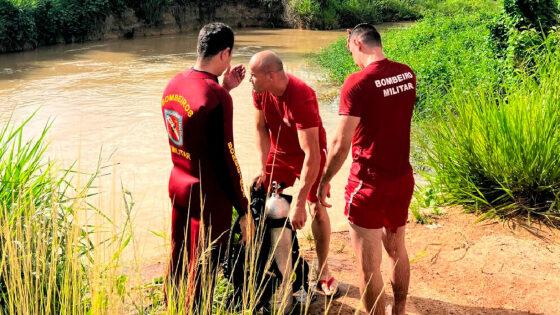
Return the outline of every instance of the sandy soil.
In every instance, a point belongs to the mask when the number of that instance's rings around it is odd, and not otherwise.
[[[560,314],[560,231],[543,227],[530,230],[512,222],[490,221],[478,222],[475,215],[463,213],[459,207],[449,209],[430,226],[410,222],[407,227],[407,243],[411,264],[411,280],[407,310],[408,314]],[[334,301],[327,301],[321,294],[309,309],[309,314],[340,314],[354,314],[359,312],[361,306],[353,253],[347,232],[332,233],[331,250],[329,261],[331,270],[340,283],[344,296]],[[304,256],[313,264],[315,259],[313,240],[301,233],[300,244]],[[142,268],[147,280],[163,274],[164,265],[163,261]],[[385,255],[382,270],[386,284],[388,301],[393,301],[389,278],[390,266]]]
[[[477,224],[475,215],[462,213],[459,208],[451,208],[432,225],[408,224],[407,241],[411,265],[411,282],[407,309],[409,314],[560,314],[560,231],[545,228],[529,230],[511,222],[485,221]],[[332,234],[330,266],[345,292],[344,296],[328,305],[322,296],[311,306],[309,314],[323,314],[328,307],[328,314],[353,314],[360,305],[353,254],[347,231]],[[390,267],[385,255],[382,267],[389,300],[392,299],[389,277]],[[310,260],[314,259],[312,240],[302,239],[303,254]]]

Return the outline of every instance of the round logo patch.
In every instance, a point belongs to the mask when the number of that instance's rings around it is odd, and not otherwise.
[[[182,123],[183,117],[178,113],[172,110],[164,110],[165,121],[169,138],[175,145],[179,146],[183,146],[183,132],[182,127],[183,127]]]

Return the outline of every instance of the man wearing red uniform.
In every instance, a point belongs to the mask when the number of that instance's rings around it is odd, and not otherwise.
[[[248,205],[244,192],[240,170],[234,148],[232,124],[233,105],[229,90],[236,88],[245,76],[244,66],[237,66],[230,70],[231,57],[234,41],[234,34],[228,26],[222,23],[212,23],[203,27],[199,33],[197,50],[198,58],[194,67],[178,74],[167,84],[162,99],[162,112],[169,139],[173,167],[169,181],[169,195],[173,204],[171,240],[172,247],[169,268],[169,278],[174,285],[179,285],[183,276],[188,275],[190,285],[196,288],[196,292],[188,291],[188,296],[195,296],[195,304],[202,295],[200,291],[200,279],[196,276],[197,270],[199,248],[199,240],[205,240],[200,245],[207,246],[214,241],[211,263],[215,269],[223,245],[227,238],[226,233],[230,227],[232,218],[232,206],[235,207],[241,218],[243,238],[247,238],[246,228],[251,224],[245,216]],[[225,71],[222,86],[218,82],[218,77]]]
[[[254,90],[254,104],[256,108],[257,148],[261,162],[261,170],[255,180],[258,185],[263,184],[268,188],[273,181],[280,183],[285,187],[293,186],[297,177],[300,179],[290,214],[291,223],[294,229],[301,229],[305,225],[306,215],[305,203],[309,202],[312,219],[312,231],[314,236],[319,264],[318,287],[327,295],[336,294],[337,288],[333,278],[330,274],[327,263],[331,230],[329,218],[325,208],[318,201],[316,194],[318,182],[326,160],[326,135],[319,113],[317,99],[314,91],[302,81],[294,76],[284,72],[282,61],[276,54],[270,51],[264,51],[254,55],[250,62],[251,80]]]
[[[393,314],[404,314],[410,274],[409,262],[405,244],[405,227],[414,186],[413,172],[409,161],[411,120],[416,97],[416,76],[408,66],[389,60],[384,56],[380,35],[371,24],[360,24],[348,33],[348,46],[354,61],[362,69],[347,78],[342,88],[339,109],[339,113],[342,117],[336,134],[331,144],[325,173],[322,177],[318,192],[319,198],[325,206],[330,207],[325,200],[329,192],[329,181],[338,172],[352,147],[352,164],[345,195],[346,204],[345,214],[350,222],[350,234],[360,270],[360,287],[367,313],[384,314],[385,305],[380,267],[381,261],[381,244],[383,244],[392,262],[394,268],[391,280],[394,296]]]

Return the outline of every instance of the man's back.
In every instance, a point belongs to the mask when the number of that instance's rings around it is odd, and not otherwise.
[[[362,70],[353,74],[346,80],[342,89],[341,98],[340,114],[360,117],[360,122],[354,134],[352,142],[352,152],[353,164],[351,170],[351,174],[360,178],[375,176],[384,177],[393,177],[405,174],[411,171],[409,159],[410,147],[410,129],[413,110],[416,97],[416,78],[412,70],[406,65],[385,59],[370,64]]]
[[[196,178],[200,177],[201,173],[211,175],[214,165],[224,165],[217,160],[224,154],[220,150],[223,146],[223,112],[220,102],[222,101],[218,96],[221,88],[216,82],[216,76],[205,72],[190,69],[176,75],[169,83],[166,88],[162,100],[162,109],[168,133],[174,167],[178,168]]]
[[[232,102],[229,93],[218,84],[216,76],[206,72],[190,69],[176,75],[169,83],[164,92],[162,100],[162,109],[168,133],[172,159],[174,167],[172,171],[173,181],[170,181],[170,196],[180,203],[187,203],[191,194],[188,187],[203,181],[202,185],[195,188],[195,192],[200,194],[199,189],[206,195],[231,202],[238,209],[245,208],[247,202],[244,196],[239,166],[235,157],[233,146],[232,119]]]

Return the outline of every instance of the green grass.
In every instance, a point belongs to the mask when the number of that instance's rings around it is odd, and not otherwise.
[[[123,253],[134,238],[132,216],[134,202],[131,195],[123,188],[122,202],[118,205],[110,201],[116,209],[103,209],[94,205],[97,197],[95,186],[101,176],[106,175],[104,167],[100,167],[91,175],[63,169],[53,161],[48,160],[46,140],[50,124],[34,139],[27,139],[25,129],[31,121],[32,117],[18,125],[6,123],[0,133],[0,314],[121,314],[126,313],[149,314],[192,314],[195,310],[188,292],[188,282],[170,283],[162,277],[145,284],[143,266],[150,263],[139,258],[124,263]],[[263,230],[259,229],[244,257],[246,277],[242,297],[242,305],[233,305],[229,299],[233,287],[221,272],[216,275],[209,272],[208,265],[214,262],[208,254],[213,244],[206,242],[201,243],[202,252],[196,264],[201,267],[203,296],[200,314],[243,314],[253,312],[265,284],[255,278],[256,253],[261,251],[260,234]],[[294,278],[290,278],[276,293],[275,314],[287,310],[291,285]],[[108,217],[106,213],[124,213],[122,218]],[[217,285],[210,291],[211,277],[216,277]],[[170,297],[164,301],[163,289],[166,285]],[[107,196],[111,199],[120,196]]]
[[[0,314],[84,314],[90,312],[99,313],[107,310],[114,286],[111,281],[118,276],[117,266],[123,249],[130,240],[130,226],[127,220],[118,228],[111,224],[112,229],[81,221],[94,214],[103,221],[111,223],[91,203],[94,181],[104,172],[101,167],[90,175],[76,173],[71,169],[62,168],[54,162],[46,159],[46,137],[50,124],[45,127],[36,139],[28,139],[24,132],[33,116],[18,125],[7,122],[0,131]],[[115,233],[105,233],[108,229]]]
[[[416,107],[416,114],[420,116],[432,116],[440,111],[448,105],[447,92],[451,85],[462,85],[466,93],[476,87],[484,86],[490,89],[499,82],[499,61],[493,57],[492,50],[487,44],[488,27],[493,20],[494,15],[497,11],[497,7],[488,1],[479,1],[478,11],[472,9],[473,5],[458,10],[452,18],[444,14],[433,14],[408,27],[392,29],[382,33],[382,38],[385,52],[388,58],[408,64],[417,74],[418,84],[418,101]],[[321,51],[315,58],[316,62],[324,68],[333,82],[342,83],[349,74],[358,70],[345,46],[346,40],[342,38],[334,44]],[[456,1],[451,1],[448,6],[452,7]]]
[[[468,205],[470,209],[484,212],[486,217],[498,216],[504,218],[522,217],[531,220],[536,219],[551,225],[558,225],[560,221],[560,119],[560,52],[554,51],[543,55],[537,59],[537,67],[530,72],[519,74],[516,83],[503,86],[503,92],[481,88],[465,94],[460,84],[451,85],[450,92],[452,96],[450,106],[440,117],[420,126],[423,131],[421,146],[427,157],[427,163],[435,171],[432,178],[432,184],[440,189],[449,202]]]
[[[560,110],[558,83],[560,66],[558,48],[560,34],[553,26],[545,33],[535,29],[509,30],[507,43],[496,43],[496,26],[502,27],[504,16],[496,2],[479,0],[461,8],[459,1],[443,1],[438,12],[428,6],[423,19],[409,27],[393,29],[382,34],[385,50],[388,58],[411,65],[418,77],[418,91],[413,137],[413,156],[415,168],[424,172],[431,181],[428,187],[423,188],[424,193],[417,193],[417,201],[412,210],[416,221],[427,221],[421,208],[436,206],[441,203],[462,204],[469,210],[485,213],[483,217],[524,218],[558,226],[560,222],[559,198],[560,194],[560,134],[558,130]],[[325,68],[331,80],[339,84],[351,73],[358,70],[345,47],[345,40],[341,39],[315,56],[315,61]],[[516,51],[515,63],[504,57],[504,51]],[[518,40],[522,34],[529,34],[530,40]]]
[[[333,29],[343,27],[348,27],[364,21],[375,23],[394,21],[414,20],[419,18],[422,6],[418,4],[425,1],[403,0],[329,0],[325,1],[313,0],[290,0],[286,2],[289,20],[298,27],[324,29]]]
[[[417,20],[423,17],[432,16],[436,11],[438,15],[452,16],[460,14],[480,11],[481,6],[496,6],[493,2],[450,0],[443,1],[431,0],[328,0],[324,1],[316,0],[290,0],[286,2],[288,17],[296,26],[306,28],[329,29],[352,27],[359,23],[366,22],[376,24],[384,22],[407,21]]]

